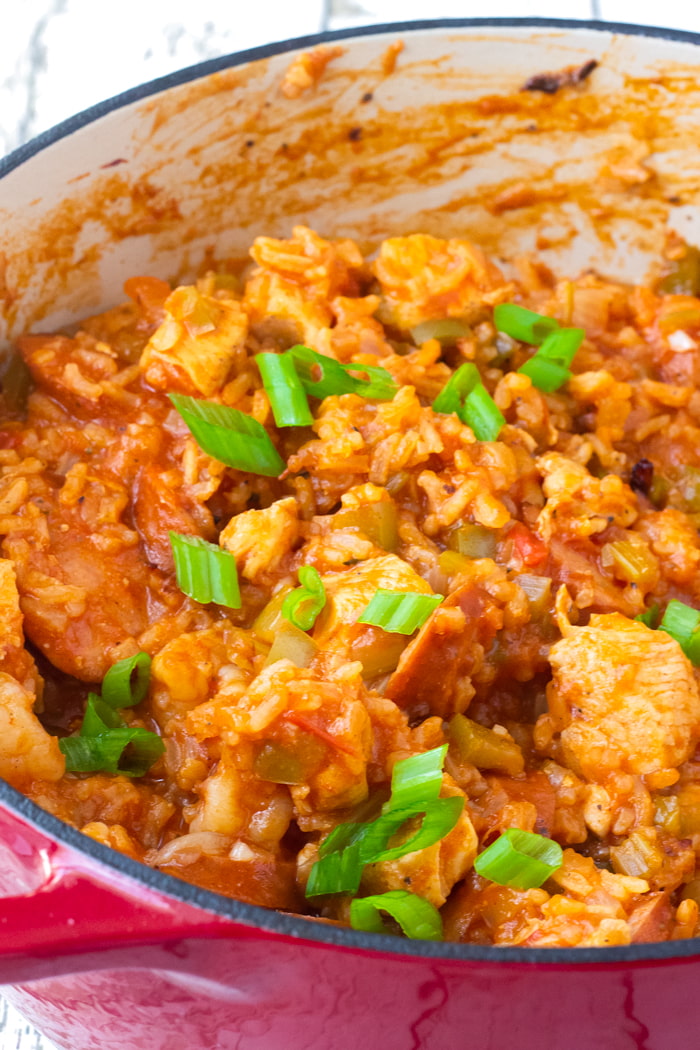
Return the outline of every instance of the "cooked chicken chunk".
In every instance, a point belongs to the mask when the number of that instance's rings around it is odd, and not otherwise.
[[[602,781],[609,773],[619,770],[634,774],[656,774],[672,770],[688,758],[700,733],[700,699],[692,668],[677,642],[663,631],[654,631],[617,613],[593,615],[587,627],[566,629],[566,636],[553,646],[549,656],[554,675],[548,694],[551,715],[560,731],[565,762],[590,781]]]
[[[37,676],[33,661],[23,647],[22,619],[14,571],[11,561],[0,558],[0,626],[3,630],[0,645],[0,743],[0,776],[15,786],[27,786],[27,781],[35,779],[58,780],[63,775],[65,763],[56,739],[45,731],[34,712],[35,694]]]
[[[193,286],[176,288],[164,302],[165,318],[151,337],[141,357],[141,368],[148,383],[157,388],[211,396],[223,386],[234,358],[236,350],[244,341],[247,333],[247,317],[236,300],[215,298],[201,293]]]
[[[298,506],[293,496],[279,500],[263,510],[249,510],[234,516],[222,531],[219,542],[221,547],[233,554],[236,559],[238,569],[243,577],[254,582],[261,576],[276,572],[285,555],[292,549],[299,536]]]
[[[498,268],[476,247],[466,240],[456,239],[444,240],[422,233],[383,241],[374,268],[382,289],[383,299],[378,315],[382,321],[406,329],[432,318],[466,317],[473,321],[486,313],[485,308],[506,299],[511,287]]]
[[[64,759],[59,749],[57,738],[50,736],[43,728],[33,710],[35,697],[8,674],[0,671],[0,776],[14,786],[27,786],[27,782],[35,779],[58,780],[62,777],[65,769]]]
[[[432,593],[430,586],[410,565],[395,555],[389,554],[384,556],[371,559],[341,574],[324,576],[323,580],[327,598],[327,605],[317,622],[314,638],[323,648],[333,641],[344,625],[354,625],[378,589],[416,593]]]

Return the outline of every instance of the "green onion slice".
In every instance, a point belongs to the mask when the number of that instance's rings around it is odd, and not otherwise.
[[[169,534],[175,566],[177,583],[181,591],[199,603],[206,604],[212,602],[235,609],[241,608],[241,602],[235,558],[231,553],[223,550],[199,537],[182,535],[171,531]]]
[[[125,723],[115,709],[94,693],[89,693],[85,712],[80,732],[81,737],[94,737],[113,729],[125,727]]]
[[[324,585],[318,571],[310,566],[303,566],[299,568],[298,576],[301,586],[287,594],[282,604],[281,613],[293,626],[303,631],[307,631],[312,628],[318,616],[324,607],[327,599]]]
[[[393,400],[398,388],[394,379],[388,371],[380,366],[350,363],[340,366],[348,373],[359,373],[358,382],[363,384],[354,391],[365,398],[380,400]],[[367,380],[361,377],[365,375],[369,376]]]
[[[494,310],[494,323],[497,330],[528,344],[540,346],[548,335],[559,328],[558,322],[553,318],[534,312],[512,303],[498,304]]]
[[[463,404],[467,397],[481,380],[479,371],[474,363],[468,362],[461,365],[454,373],[433,403],[433,410],[440,413],[447,414],[457,413],[459,415]]]
[[[442,771],[448,748],[447,744],[395,763],[392,773],[390,802],[383,808],[403,808],[439,798],[442,782]]]
[[[472,362],[466,362],[457,369],[433,403],[433,411],[445,414],[456,413],[465,424],[470,426],[478,440],[495,440],[505,422],[504,418],[483,385],[477,368]]]
[[[275,448],[267,431],[257,420],[238,410],[216,403],[177,394],[168,394],[170,400],[183,419],[200,447],[205,453],[232,468],[266,476],[277,476],[285,470],[285,463]]]
[[[640,614],[634,617],[635,621],[640,622],[644,624],[651,629],[655,629],[658,623],[659,615],[659,605],[656,603]]]
[[[309,407],[306,394],[295,368],[293,359],[285,354],[261,353],[255,357],[277,426],[309,426],[314,421]]]
[[[426,899],[404,890],[393,890],[383,893],[353,900],[350,907],[350,921],[352,928],[373,933],[390,933],[381,917],[381,912],[385,912],[398,923],[405,936],[412,939],[431,940],[442,940],[443,933],[441,916],[437,909]]]
[[[311,897],[336,893],[356,893],[360,884],[363,866],[359,854],[359,848],[354,845],[339,851],[332,852],[315,863],[310,872],[306,890],[306,896]]]
[[[307,394],[320,399],[333,395],[354,393],[363,397],[381,400],[392,400],[398,388],[391,374],[381,367],[356,364],[343,364],[304,345],[296,345],[285,352],[292,359],[297,374]],[[369,375],[367,380],[353,376],[352,372]]]
[[[119,661],[112,666],[104,677],[102,685],[102,700],[113,708],[123,708],[135,706],[147,696],[150,680],[151,658],[149,654],[142,651],[131,657]]]
[[[365,834],[359,839],[359,853],[362,864],[372,864],[397,859],[407,854],[428,848],[445,837],[456,825],[464,805],[464,799],[459,796],[424,801],[404,809],[390,809],[368,825]],[[397,846],[389,847],[388,843],[407,821],[422,815],[423,817],[418,829],[408,838]]]
[[[472,430],[479,441],[495,441],[505,423],[505,419],[488,392],[480,381],[474,388],[467,398],[460,414],[461,418]]]
[[[392,794],[379,817],[368,823],[350,822],[338,825],[319,847],[319,859],[311,870],[306,892],[307,897],[330,893],[355,893],[359,887],[364,865],[394,859],[430,846],[444,838],[456,824],[463,809],[464,799],[458,796],[443,798],[438,797],[442,780],[441,772],[446,750],[444,746],[396,763],[392,776]],[[420,825],[413,835],[398,845],[389,848],[389,842],[405,823],[417,817],[422,817]]]
[[[527,375],[535,387],[547,393],[555,392],[571,378],[569,368],[585,336],[584,330],[579,328],[565,328],[551,332],[544,340],[535,355],[518,369],[519,373]]]
[[[658,628],[673,637],[680,645],[684,653],[695,666],[700,666],[700,612],[674,599],[669,602]]]
[[[552,840],[537,834],[513,828],[506,831],[475,859],[474,868],[478,874],[498,884],[522,890],[539,887],[563,864],[563,854],[560,845]]]
[[[542,357],[537,353],[519,368],[518,372],[529,377],[534,387],[546,393],[551,393],[561,388],[572,377],[569,369],[554,361]]]
[[[410,635],[423,625],[433,611],[445,598],[441,595],[433,595],[391,591],[379,588],[356,622],[377,626],[388,632]]]
[[[585,336],[585,331],[580,328],[563,328],[550,333],[536,352],[538,357],[548,359],[566,368],[570,367],[577,352]]]
[[[157,734],[141,728],[113,728],[94,736],[72,736],[59,740],[59,746],[66,759],[66,770],[73,772],[105,772],[133,777],[143,776],[164,752],[165,748],[162,740]]]

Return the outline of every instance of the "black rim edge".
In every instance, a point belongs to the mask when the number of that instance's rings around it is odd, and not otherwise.
[[[261,908],[201,888],[149,867],[94,840],[45,811],[0,779],[0,803],[23,820],[62,844],[84,855],[133,882],[135,891],[142,886],[180,902],[268,933],[325,945],[411,957],[504,964],[548,965],[571,968],[594,965],[604,968],[619,962],[647,962],[690,959],[700,956],[700,939],[604,948],[527,948],[482,946],[449,942],[411,941],[318,923],[303,917]]]
[[[700,939],[603,948],[528,948],[483,946],[442,942],[415,942],[331,926],[237,901],[198,887],[144,865],[93,840],[47,812],[0,779],[0,800],[6,808],[54,839],[132,881],[175,900],[268,933],[333,946],[397,956],[505,964],[546,965],[571,968],[593,965],[604,968],[616,963],[649,963],[666,960],[689,960],[700,955]],[[61,122],[0,159],[0,179],[49,146],[118,109],[172,88],[238,65],[337,40],[387,34],[399,34],[426,30],[478,28],[532,28],[598,31],[602,33],[652,37],[700,46],[700,33],[624,23],[532,18],[477,18],[428,20],[371,25],[324,32],[262,46],[203,62],[153,80],[101,102]]]

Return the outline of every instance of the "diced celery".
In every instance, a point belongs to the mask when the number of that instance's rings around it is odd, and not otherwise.
[[[430,339],[436,339],[443,345],[449,346],[454,344],[458,338],[465,337],[471,333],[471,328],[464,320],[447,318],[426,321],[419,324],[410,330],[416,345],[420,345]]]
[[[528,574],[519,574],[514,577],[516,583],[520,586],[527,596],[532,619],[541,619],[549,612],[551,603],[551,579],[547,577]]]
[[[275,783],[292,785],[301,783],[305,780],[301,762],[297,755],[289,749],[274,742],[267,742],[262,747],[254,761],[253,768],[255,775],[261,779]]]
[[[524,760],[521,749],[515,742],[460,714],[455,714],[448,724],[448,736],[455,747],[461,759],[470,763],[480,769],[490,769],[514,776],[524,771]]]
[[[393,502],[384,500],[369,504],[365,504],[355,508],[343,508],[334,514],[332,523],[334,528],[356,528],[379,547],[390,552],[394,552],[398,549],[399,543],[397,516],[396,508]]]
[[[674,493],[672,497],[672,502],[674,506],[688,514],[695,514],[700,513],[700,469],[690,466],[684,466],[680,476],[674,486]]]
[[[695,296],[700,294],[700,252],[697,247],[687,246],[685,254],[679,260],[674,260],[667,274],[658,282],[657,290],[664,294],[682,294]]]
[[[452,550],[446,550],[441,553],[438,558],[438,566],[439,570],[444,576],[451,577],[470,570],[471,559],[464,556],[464,555]]]
[[[681,828],[680,809],[678,799],[675,795],[657,795],[652,795],[652,801],[654,805],[654,823],[676,837],[680,837]]]
[[[471,559],[484,558],[495,558],[499,535],[498,531],[476,524],[468,523],[454,528],[450,533],[447,539],[447,544],[450,549]]]
[[[658,573],[658,563],[644,542],[634,542],[626,540],[619,540],[604,545],[601,552],[601,562],[604,567],[612,569],[614,575],[619,579],[642,586],[652,585],[656,580]]]
[[[352,648],[352,658],[361,661],[363,668],[363,678],[370,679],[390,673],[396,669],[401,656],[409,641],[408,636],[397,633],[387,633],[380,628],[368,626],[363,629],[362,633]]]

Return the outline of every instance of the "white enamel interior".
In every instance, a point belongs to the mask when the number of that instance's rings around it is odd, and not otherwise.
[[[308,223],[325,235],[357,236],[366,248],[388,234],[419,230],[472,237],[501,257],[537,248],[537,235],[546,230],[549,246],[537,251],[560,272],[574,273],[590,265],[609,276],[640,278],[658,256],[667,222],[675,223],[692,240],[700,224],[700,86],[695,86],[700,53],[694,44],[594,30],[502,26],[396,32],[341,40],[345,53],[330,64],[318,87],[295,101],[285,98],[278,86],[294,54],[287,53],[172,88],[118,108],[50,144],[0,179],[0,343],[31,326],[47,331],[120,301],[122,281],[136,273],[178,277],[198,268],[207,250],[219,256],[243,256],[254,235],[287,235],[296,221]],[[418,133],[392,143],[368,133],[358,145],[343,134],[329,147],[326,129],[388,125],[409,113],[416,130],[430,107],[517,91],[531,74],[579,64],[593,57],[601,64],[583,90],[616,100],[634,79],[655,95],[647,131],[621,117],[598,129],[539,134],[512,125],[517,118],[496,112],[479,134],[493,137],[488,149],[472,155],[450,128],[426,169],[425,142]],[[496,187],[519,179],[549,191],[559,183],[564,195],[538,206],[529,223],[527,208],[495,214],[484,203]],[[643,195],[630,201],[629,187],[606,176],[609,157],[639,157],[652,175]],[[567,189],[599,185],[605,219],[593,216]],[[406,44],[392,75],[383,75],[380,56],[397,36]],[[406,173],[420,160],[423,174],[413,181]],[[401,180],[377,178],[376,172],[400,172]],[[324,142],[322,158],[314,150],[314,139]],[[372,102],[360,101],[366,90],[374,92]]]

